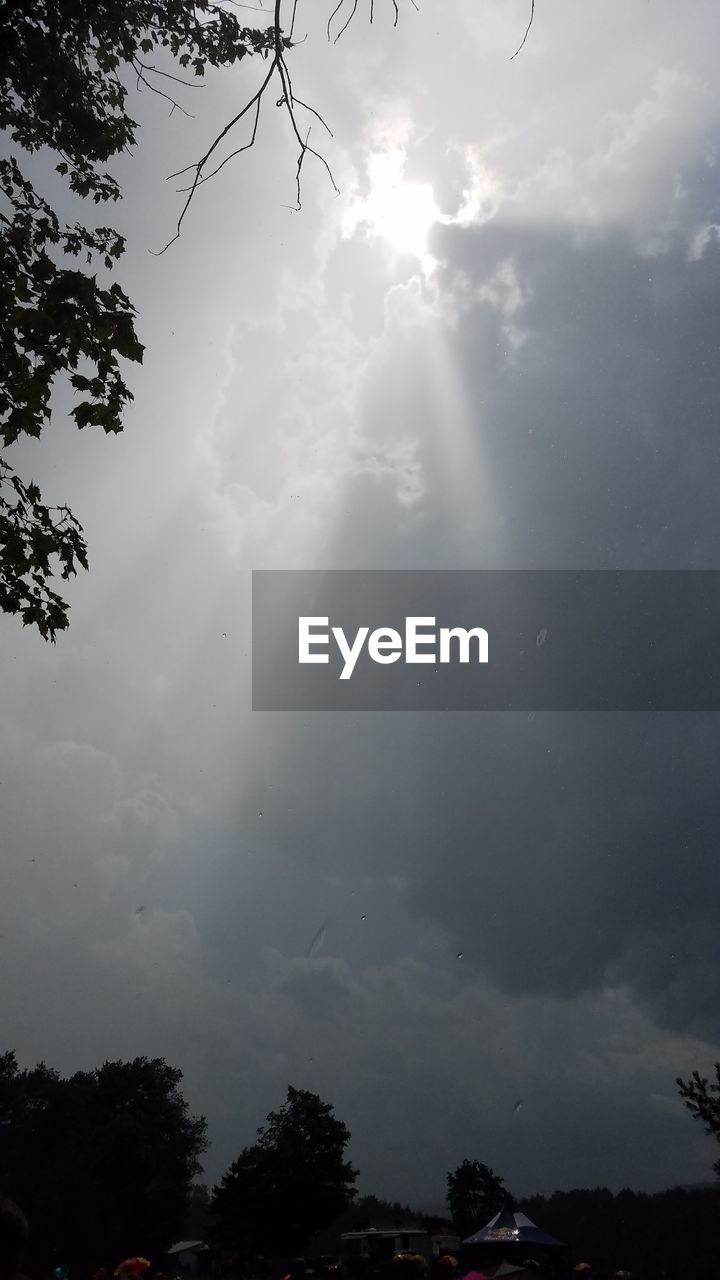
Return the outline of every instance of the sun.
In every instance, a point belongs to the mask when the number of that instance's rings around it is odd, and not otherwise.
[[[432,187],[428,184],[402,182],[397,186],[372,192],[366,204],[366,219],[372,232],[390,242],[396,250],[422,257],[427,254],[427,243],[430,227],[438,220],[439,211],[435,202]]]
[[[366,197],[356,199],[348,212],[345,229],[346,234],[352,235],[358,227],[364,226],[369,236],[382,238],[399,253],[414,255],[423,261],[429,260],[427,244],[430,227],[443,218],[435,200],[432,186],[427,183],[412,182],[404,180],[405,152],[400,147],[395,149],[371,156],[368,163],[369,192]]]

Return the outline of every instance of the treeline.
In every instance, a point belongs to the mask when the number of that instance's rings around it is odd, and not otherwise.
[[[288,1087],[286,1102],[271,1114],[212,1189],[197,1182],[207,1141],[205,1118],[191,1115],[181,1091],[182,1073],[161,1059],[114,1062],[65,1078],[44,1064],[21,1071],[13,1053],[0,1054],[0,1195],[16,1202],[30,1219],[32,1236],[31,1274],[48,1276],[55,1267],[69,1266],[73,1280],[85,1280],[103,1266],[110,1272],[124,1256],[143,1255],[160,1271],[170,1265],[166,1250],[180,1239],[203,1239],[212,1246],[213,1257],[232,1272],[250,1272],[257,1257],[288,1259],[310,1250],[317,1254],[337,1252],[343,1231],[421,1226],[430,1231],[453,1231],[464,1240],[514,1199],[500,1176],[480,1161],[467,1159],[446,1176],[448,1217],[429,1218],[400,1203],[356,1196],[357,1172],[345,1157],[351,1133],[329,1105],[311,1092]],[[694,1280],[716,1280],[720,1273],[720,1189],[708,1187],[650,1195],[630,1191],[578,1190],[525,1200],[520,1206],[543,1229],[569,1245],[568,1259],[591,1263],[594,1275],[624,1269],[638,1277],[693,1275]],[[679,1088],[691,1112],[715,1138],[720,1134],[720,1067],[716,1084],[695,1076]]]
[[[628,1270],[634,1280],[659,1280],[690,1276],[695,1280],[717,1280],[720,1275],[720,1185],[694,1188],[680,1188],[652,1194],[624,1190],[616,1194],[604,1188],[556,1192],[550,1196],[534,1196],[513,1203],[550,1234],[568,1245],[566,1268],[570,1273],[578,1262],[590,1264],[592,1277],[613,1276],[619,1270]],[[429,1217],[407,1206],[392,1204],[370,1196],[358,1201],[313,1241],[313,1251],[332,1254],[339,1249],[341,1232],[375,1227],[379,1229],[421,1227],[433,1232],[450,1232],[459,1225],[450,1218]],[[472,1265],[472,1251],[461,1250],[461,1262]]]
[[[605,1188],[556,1192],[550,1196],[534,1196],[522,1202],[522,1210],[547,1231],[568,1244],[575,1260],[591,1264],[593,1273],[611,1274],[619,1269],[628,1271],[635,1277],[691,1277],[695,1280],[716,1280],[720,1275],[720,1187],[710,1186],[686,1189],[679,1188],[653,1194],[624,1190],[616,1194]]]

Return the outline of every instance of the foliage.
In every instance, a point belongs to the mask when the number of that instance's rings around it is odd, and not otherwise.
[[[678,1076],[677,1082],[680,1095],[694,1118],[701,1121],[708,1134],[720,1142],[720,1061],[715,1066],[715,1081],[710,1081],[695,1071],[687,1082]],[[715,1172],[720,1176],[720,1158],[714,1165]]]
[[[100,205],[120,198],[117,180],[104,168],[111,158],[135,145],[137,125],[127,110],[128,82],[168,97],[159,84],[175,77],[147,63],[148,56],[162,55],[196,78],[204,76],[207,67],[231,67],[249,54],[266,55],[277,46],[277,32],[243,27],[234,12],[208,0],[130,0],[121,5],[104,0],[94,4],[65,0],[0,0],[0,21],[4,35],[0,57],[0,124],[15,153],[0,161],[0,440],[4,449],[24,436],[37,438],[50,419],[51,395],[58,379],[64,375],[80,398],[71,413],[78,427],[98,426],[108,433],[122,430],[122,412],[132,398],[119,361],[142,362],[143,348],[135,331],[135,310],[120,286],[105,279],[125,250],[124,239],[109,227],[65,222],[21,170],[16,153],[50,151],[72,194]],[[46,506],[34,484],[21,481],[6,460],[0,468],[0,608],[37,627],[47,640],[67,626],[68,605],[49,585],[56,571],[66,580],[88,562],[81,528],[67,508]]]
[[[332,1107],[310,1092],[289,1087],[285,1105],[267,1116],[267,1124],[259,1129],[257,1143],[245,1148],[213,1191],[212,1206],[218,1242],[244,1255],[272,1252],[289,1256],[299,1253],[313,1234],[330,1224],[352,1201],[357,1172],[344,1157],[350,1134],[345,1124],[334,1116]]]
[[[49,585],[55,556],[59,562],[62,579],[67,580],[74,571],[75,561],[87,568],[86,549],[80,526],[67,507],[51,509],[42,502],[40,491],[34,483],[25,484],[0,457],[0,604],[5,612],[20,614],[24,625],[35,624],[45,639],[54,637],[55,631],[66,626],[66,607],[62,599]],[[4,484],[11,496],[3,495]]]
[[[157,1255],[181,1235],[185,1223],[192,1180],[199,1170],[199,1157],[206,1145],[204,1119],[191,1116],[180,1090],[182,1073],[161,1059],[106,1062],[99,1069],[66,1077],[42,1064],[31,1070],[19,1071],[14,1053],[0,1055],[0,1193],[18,1202],[31,1220],[34,1243],[40,1262],[59,1261],[97,1268],[101,1263],[114,1264],[129,1254]]]
[[[497,1175],[486,1164],[466,1159],[455,1170],[447,1174],[447,1201],[455,1229],[462,1239],[474,1233],[496,1214],[510,1198],[502,1178]]]

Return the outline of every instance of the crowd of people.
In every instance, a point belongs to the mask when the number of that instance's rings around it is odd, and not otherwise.
[[[26,1216],[17,1204],[7,1198],[0,1198],[0,1280],[31,1280],[25,1271],[30,1240],[30,1228]],[[91,1280],[137,1280],[142,1273],[150,1269],[151,1265],[149,1259],[134,1257],[123,1260],[114,1268],[102,1266],[95,1271]],[[46,1280],[70,1280],[68,1265],[60,1263],[49,1270]],[[157,1272],[152,1280],[182,1280],[179,1276],[171,1277],[162,1272]]]

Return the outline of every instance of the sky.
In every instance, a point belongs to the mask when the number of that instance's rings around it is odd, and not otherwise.
[[[0,617],[0,1028],[23,1067],[43,1060],[66,1072],[145,1053],[181,1066],[189,1106],[209,1120],[205,1180],[216,1181],[291,1085],[319,1093],[348,1125],[360,1190],[430,1208],[443,1205],[446,1173],[466,1157],[492,1165],[516,1195],[597,1184],[651,1190],[709,1180],[716,1151],[678,1100],[675,1080],[720,1059],[720,946],[715,892],[720,724],[712,714],[253,713],[250,708],[250,573],[251,569],[718,568],[720,198],[715,54],[720,17],[712,0],[686,7],[654,0],[539,3],[524,49],[513,59],[530,15],[521,0],[421,0],[403,3],[394,29],[391,0],[363,3],[338,43],[326,41],[326,5],[300,0],[291,66],[296,93],[329,123],[305,116],[337,182],[307,157],[300,212],[292,210],[297,153],[283,114],[268,103],[257,144],[198,191],[177,242],[163,255],[183,201],[167,175],[194,160],[255,88],[265,64],[248,60],[183,97],[189,119],[146,92],[133,101],[140,143],[114,167],[125,194],[114,220],[129,242],[117,276],[136,304],[145,364],[127,370],[135,398],[120,437],[71,429],[62,388],[51,428],[13,451],[18,469],[83,521],[91,569],[70,585],[71,627],[54,646]]]

